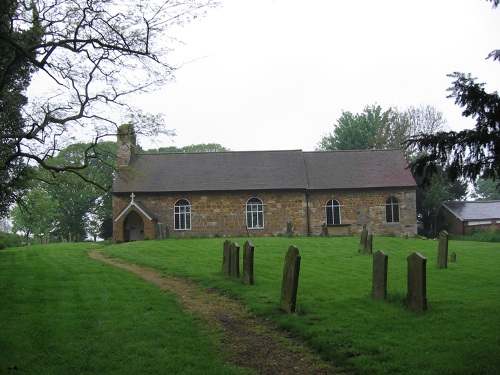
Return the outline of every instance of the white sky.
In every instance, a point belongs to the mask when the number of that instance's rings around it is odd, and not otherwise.
[[[176,81],[157,92],[142,96],[138,103],[144,110],[154,113],[164,113],[168,129],[176,129],[177,137],[158,139],[155,143],[139,138],[139,143],[146,148],[174,145],[178,147],[202,143],[218,143],[235,151],[248,150],[314,149],[323,134],[331,132],[343,110],[358,113],[367,105],[380,104],[385,111],[391,106],[432,105],[444,114],[451,129],[458,130],[473,126],[473,120],[461,118],[461,109],[445,96],[453,80],[446,75],[456,71],[470,73],[487,84],[487,91],[500,90],[500,63],[485,59],[489,52],[500,47],[500,9],[493,10],[491,3],[481,0],[360,0],[356,1],[318,0],[222,0],[222,8],[209,10],[208,16],[179,30],[178,36],[185,44],[175,48],[172,58],[176,64],[186,63],[176,74]]]

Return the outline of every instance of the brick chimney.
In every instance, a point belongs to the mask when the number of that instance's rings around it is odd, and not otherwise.
[[[133,124],[125,124],[118,127],[117,142],[117,163],[119,167],[124,167],[128,166],[131,157],[134,151],[136,144],[136,136]]]

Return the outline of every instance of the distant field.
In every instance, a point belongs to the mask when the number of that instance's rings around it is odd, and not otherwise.
[[[384,302],[372,300],[370,296],[371,286],[372,256],[357,254],[358,238],[276,238],[251,238],[255,248],[255,286],[243,286],[240,281],[221,276],[223,239],[192,239],[136,242],[107,247],[104,254],[127,261],[155,268],[163,273],[191,279],[202,285],[241,300],[253,311],[277,322],[281,328],[305,339],[327,359],[346,369],[356,370],[365,374],[498,374],[500,370],[500,245],[493,243],[450,241],[450,252],[457,252],[457,263],[448,263],[448,269],[440,270],[436,268],[437,242],[414,239],[374,238],[374,251],[382,249],[389,255],[388,300]],[[406,310],[404,303],[407,285],[407,256],[418,251],[427,258],[427,287],[428,309],[425,313],[417,313]],[[302,258],[297,303],[298,313],[291,315],[282,314],[278,309],[285,252],[291,244],[297,245]],[[232,239],[243,247],[246,238]]]

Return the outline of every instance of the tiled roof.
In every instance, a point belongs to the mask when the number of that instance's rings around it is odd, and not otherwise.
[[[487,220],[494,219],[500,219],[500,200],[494,201],[451,201],[443,202],[443,206],[446,208],[458,218],[462,221]]]
[[[287,151],[256,151],[234,152],[138,154],[132,157],[129,166],[132,170],[128,178],[115,177],[113,192],[167,192],[253,190],[297,189],[333,189],[391,187],[415,187],[415,182],[400,150],[374,150],[315,152],[303,152],[299,150]]]

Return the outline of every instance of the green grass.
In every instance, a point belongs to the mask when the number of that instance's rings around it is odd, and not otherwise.
[[[89,248],[98,246],[90,243],[48,245],[9,249],[0,251],[0,374],[12,373],[7,368],[16,366],[20,374],[220,374],[242,374],[241,370],[228,366],[216,353],[215,338],[190,316],[181,311],[173,298],[133,274],[90,258],[86,255]]]
[[[243,301],[249,309],[274,321],[283,329],[305,339],[327,359],[345,368],[364,374],[498,374],[500,370],[500,251],[498,244],[473,242],[450,241],[449,252],[457,252],[457,263],[448,263],[448,269],[436,269],[437,241],[426,241],[414,239],[374,238],[374,250],[383,249],[389,257],[388,286],[389,296],[387,301],[377,301],[370,298],[371,285],[372,257],[357,253],[359,238],[300,238],[254,238],[255,252],[255,286],[243,286],[239,280],[223,277],[221,272],[223,239],[192,239],[137,242],[108,247],[104,254],[155,268],[164,273],[189,278],[208,288],[218,288],[221,293],[228,294]],[[410,312],[404,305],[407,283],[407,256],[418,251],[427,258],[427,287],[428,309],[425,313]],[[291,244],[297,245],[302,256],[296,314],[286,315],[278,310],[285,252]],[[242,251],[245,238],[234,239],[239,242]]]

